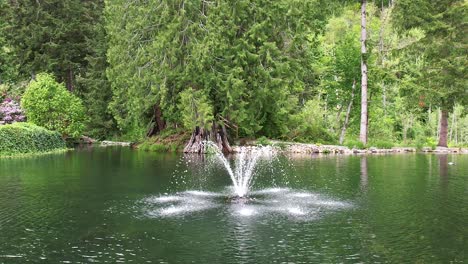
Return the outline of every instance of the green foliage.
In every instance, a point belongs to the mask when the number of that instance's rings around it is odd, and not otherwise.
[[[466,21],[468,6],[467,2],[462,0],[419,1],[407,0],[397,1],[393,18],[395,25],[402,31],[418,28],[424,32],[424,37],[405,48],[406,53],[413,54],[420,54],[422,61],[420,69],[416,72],[408,71],[406,74],[411,81],[412,85],[407,91],[408,99],[419,100],[421,105],[432,104],[440,107],[449,112],[457,103],[464,104],[468,103],[468,97],[466,93],[466,83],[468,54],[466,47]]]
[[[158,135],[151,137],[147,138],[137,145],[137,148],[144,151],[161,152],[176,152],[182,149],[185,145],[191,134],[185,132],[181,129],[175,129],[169,128],[162,131]]]
[[[372,140],[367,144],[370,146],[375,147],[381,149],[390,149],[395,146],[394,142],[386,140]]]
[[[364,149],[367,147],[361,141],[353,139],[349,139],[344,141],[344,145],[351,149],[355,148],[358,149]]]
[[[16,72],[19,65],[14,63],[13,64],[14,58],[14,54],[11,45],[9,45],[8,37],[6,36],[5,31],[9,23],[5,18],[5,11],[8,7],[7,1],[4,0],[0,0],[0,85],[4,84],[3,83],[11,81],[14,77]],[[0,98],[2,95],[2,90],[0,86]]]
[[[154,150],[171,143],[161,141],[181,133],[177,129],[191,131],[195,126],[208,127],[214,122],[226,128],[230,138],[270,138],[319,143],[335,143],[342,130],[349,104],[351,106],[345,138],[354,138],[359,132],[360,108],[360,3],[348,1],[299,0],[240,0],[236,1],[162,0],[135,1],[117,0],[81,1],[77,0],[17,1],[0,0],[0,101],[7,97],[19,102],[30,79],[37,72],[51,72],[58,81],[66,83],[76,96],[82,98],[85,109],[73,98],[66,108],[61,100],[28,101],[41,111],[42,124],[67,136],[77,136],[83,129],[92,137],[142,141],[155,123],[166,128],[159,132]],[[369,141],[384,146],[395,143],[431,146],[439,134],[440,111],[449,112],[449,145],[462,145],[468,143],[468,128],[466,82],[467,56],[465,27],[467,4],[462,0],[400,0],[396,1],[369,2],[367,6],[367,47],[369,111]],[[90,118],[83,124],[83,114]],[[58,109],[55,113],[49,113],[51,108]]]
[[[325,15],[331,12],[336,3],[329,5],[322,1],[298,1],[280,0],[273,3],[257,0],[202,2],[194,0],[186,1],[163,1],[133,2],[129,6],[125,0],[106,1],[106,28],[109,35],[108,59],[109,63],[107,74],[112,86],[113,98],[110,107],[120,129],[126,133],[136,127],[146,127],[153,117],[153,106],[160,105],[167,124],[184,124],[183,118],[188,116],[181,114],[179,94],[190,87],[206,96],[213,108],[213,116],[217,122],[224,122],[238,136],[258,136],[279,137],[288,133],[288,118],[297,106],[299,97],[304,90],[311,90],[316,81],[310,62],[314,59],[313,41],[310,36],[323,28]]]
[[[389,115],[385,115],[382,108],[373,107],[370,109],[369,120],[369,138],[374,140],[383,141],[395,141],[395,134],[394,129],[395,121],[393,117]]]
[[[256,140],[256,144],[262,146],[267,146],[272,144],[272,143],[269,139],[264,136],[261,137]]]
[[[103,1],[58,0],[36,1],[19,0],[17,1],[2,1],[0,18],[0,24],[4,24],[1,36],[5,36],[6,47],[9,53],[14,55],[11,61],[13,69],[17,68],[16,74],[20,79],[24,79],[36,73],[45,71],[53,73],[59,81],[67,83],[69,89],[73,89],[75,76],[81,75],[87,64],[86,58],[92,49],[88,40],[94,38],[94,26],[102,8]],[[3,47],[0,38],[0,51]]]
[[[21,105],[25,112],[29,122],[39,125],[51,130],[57,131],[66,137],[79,137],[83,131],[86,119],[85,114],[85,110],[80,99],[66,90],[65,86],[56,82],[52,76],[47,74],[38,74],[36,80],[32,81],[27,88],[22,98]]]
[[[156,152],[177,152],[178,148],[179,147],[175,144],[170,144],[154,143],[146,141],[139,145],[138,144],[138,149],[143,151]]]
[[[193,130],[197,126],[207,129],[209,128],[213,120],[213,108],[208,100],[207,96],[201,91],[197,91],[192,88],[189,88],[180,93],[180,99],[178,107],[180,111],[182,123],[187,130]]]
[[[0,84],[0,101],[3,101],[3,99],[9,98],[13,99],[17,101],[20,101],[22,95],[26,89],[28,82],[24,82],[10,83],[6,83]]]
[[[90,118],[86,125],[86,130],[87,134],[96,139],[104,139],[116,134],[117,128],[116,123],[111,113],[108,109],[109,104],[112,98],[112,91],[106,75],[106,70],[108,66],[106,53],[108,47],[104,25],[104,18],[101,13],[92,29],[94,33],[92,38],[87,38],[87,43],[90,48],[89,54],[84,58],[87,65],[86,69],[83,74],[76,78],[79,95],[83,100],[83,102],[86,106],[86,115]],[[98,10],[103,10],[103,6],[98,5]]]
[[[326,123],[325,118],[327,115],[327,113],[323,106],[323,103],[317,97],[316,99],[310,100],[303,107],[302,111],[292,117],[291,126],[292,127],[291,132],[289,136],[293,141],[308,142],[332,143],[336,142],[336,137],[326,129],[329,127]]]
[[[21,154],[27,154],[42,153],[66,148],[65,143],[60,134],[29,123],[15,123],[11,124],[0,126],[0,156],[7,156]]]

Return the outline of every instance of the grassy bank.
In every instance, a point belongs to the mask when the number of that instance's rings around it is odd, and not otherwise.
[[[38,126],[28,123],[14,123],[0,126],[0,157],[22,156],[36,154],[41,154],[66,150],[66,144],[58,132],[54,132]]]
[[[158,135],[148,138],[141,142],[136,145],[137,149],[145,151],[160,152],[177,152],[182,151],[185,145],[190,137],[190,133],[185,132],[181,131],[171,130],[166,130]]]

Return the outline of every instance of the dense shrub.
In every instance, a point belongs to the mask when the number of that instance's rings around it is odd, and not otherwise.
[[[256,140],[257,145],[266,146],[270,145],[272,144],[270,140],[264,136],[261,137],[257,139],[257,142]]]
[[[37,153],[46,152],[54,150],[63,149],[66,147],[64,141],[58,132],[51,131],[33,124],[27,123],[14,123],[12,124],[4,125],[0,126],[0,156],[31,153]]]
[[[362,141],[351,139],[347,140],[345,140],[344,145],[351,149],[353,148],[360,149],[365,149],[366,147],[366,145],[361,142]]]
[[[45,74],[38,74],[36,80],[31,82],[27,88],[22,98],[21,103],[22,107],[25,111],[28,121],[35,124],[60,133],[66,137],[76,137],[80,136],[84,128],[86,120],[85,111],[84,107],[80,99],[76,96],[68,91],[63,84],[57,83],[51,75]]]
[[[334,135],[326,128],[330,127],[325,118],[328,114],[322,102],[318,98],[311,100],[307,101],[302,110],[297,114],[292,116],[291,128],[290,132],[289,139],[300,142],[313,142],[318,143],[331,144],[336,143],[337,140],[335,135]]]
[[[384,140],[374,140],[376,141],[372,141],[367,145],[381,149],[391,149],[395,145],[392,141]]]
[[[0,121],[3,121],[8,124],[10,123],[17,122],[21,122],[25,121],[25,117],[18,103],[13,100],[9,98],[6,98],[0,105]]]

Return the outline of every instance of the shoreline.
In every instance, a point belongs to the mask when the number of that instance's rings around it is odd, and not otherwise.
[[[468,148],[448,148],[438,147],[434,149],[428,147],[424,147],[418,150],[416,147],[393,147],[390,149],[384,149],[373,147],[366,149],[349,148],[345,146],[333,145],[322,145],[302,143],[294,143],[276,142],[268,146],[270,146],[280,153],[295,154],[339,154],[343,155],[360,154],[386,154],[409,153],[438,154],[468,154]],[[249,148],[253,150],[262,146],[254,145],[247,145],[245,146],[232,146],[233,153],[239,153],[242,148]]]
[[[47,151],[39,152],[17,153],[11,154],[0,154],[0,159],[6,159],[25,158],[34,157],[46,155],[62,153],[65,153],[71,150],[73,150],[73,148],[63,148],[65,149],[59,148],[61,149],[56,149]]]
[[[343,155],[360,154],[390,154],[403,153],[446,154],[468,154],[468,148],[460,147],[450,147],[446,148],[442,147],[437,147],[433,149],[430,147],[424,147],[420,149],[413,147],[402,147],[382,148],[370,147],[366,149],[350,148],[346,146],[334,145],[325,145],[306,143],[301,143],[277,141],[270,141],[270,144],[264,145],[257,144],[253,141],[243,145],[232,145],[232,153],[239,153],[242,148],[254,150],[263,146],[269,146],[279,153],[294,154],[339,154]],[[92,145],[103,147],[112,146],[119,146],[137,148],[138,150],[138,143],[136,144],[132,142],[123,142],[104,141],[100,142],[96,142]],[[183,152],[183,146],[179,146],[176,152]],[[154,151],[157,152],[169,152],[167,151]]]

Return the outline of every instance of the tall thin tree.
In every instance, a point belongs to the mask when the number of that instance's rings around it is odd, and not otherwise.
[[[366,6],[367,0],[362,0],[361,9],[361,110],[360,133],[360,140],[363,144],[367,144],[368,125],[367,96],[367,56],[366,41],[367,37],[366,26]]]

